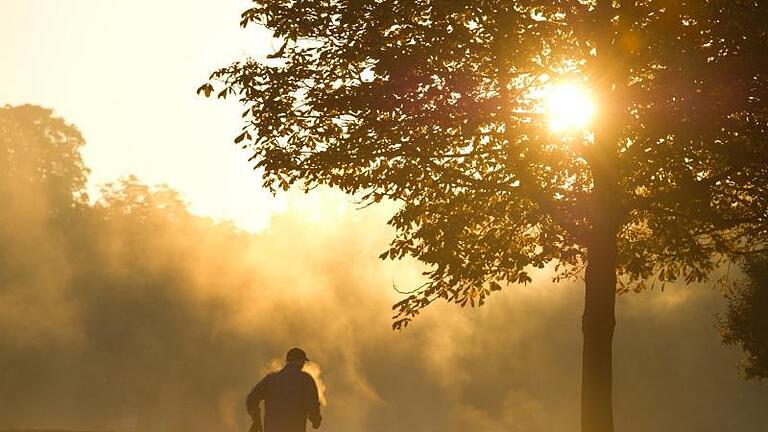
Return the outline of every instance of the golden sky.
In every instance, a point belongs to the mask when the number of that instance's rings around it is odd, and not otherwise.
[[[182,193],[196,213],[235,221],[240,227],[256,230],[264,227],[270,214],[285,207],[285,198],[275,198],[261,190],[258,176],[252,172],[245,155],[231,142],[241,125],[238,104],[199,97],[194,92],[213,69],[249,55],[260,56],[272,48],[267,32],[255,27],[245,30],[238,27],[239,15],[250,3],[246,0],[66,0],[0,0],[0,60],[0,104],[37,104],[50,108],[80,129],[88,142],[82,153],[91,170],[90,187],[93,192],[102,183],[131,174],[148,183],[167,183]]]

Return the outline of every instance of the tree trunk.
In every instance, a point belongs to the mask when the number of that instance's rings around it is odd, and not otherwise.
[[[588,250],[588,260],[586,274],[585,304],[582,322],[583,344],[581,419],[581,432],[613,432],[612,394],[612,343],[615,324],[615,314],[614,310],[616,287],[616,231],[606,227],[599,228],[596,224]]]
[[[617,13],[612,0],[598,0],[594,12],[596,55],[589,63],[590,77],[594,89],[600,102],[600,116],[594,127],[594,143],[586,155],[592,171],[593,185],[590,203],[591,211],[591,227],[587,240],[587,264],[585,280],[585,302],[582,320],[583,344],[582,369],[581,432],[613,432],[612,385],[612,346],[615,323],[615,316],[617,249],[617,236],[623,212],[618,191],[618,155],[616,146],[620,136],[620,119],[624,110],[618,105],[617,90],[617,56],[612,54],[615,35],[613,20]]]
[[[615,132],[608,127],[604,127],[596,133],[596,141],[590,158],[593,180],[593,189],[591,199],[591,227],[587,240],[587,265],[585,279],[585,301],[582,322],[583,342],[581,420],[582,432],[613,432],[612,389],[612,344],[615,325],[615,315],[617,251],[617,237],[622,213],[615,171],[617,163],[612,144],[617,141]]]

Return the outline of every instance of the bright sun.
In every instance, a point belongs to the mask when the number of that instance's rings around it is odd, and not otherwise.
[[[544,99],[546,114],[549,120],[549,128],[554,132],[562,132],[585,129],[589,124],[594,115],[596,108],[589,92],[584,88],[576,84],[570,83],[563,83],[565,84],[553,85],[544,90]]]

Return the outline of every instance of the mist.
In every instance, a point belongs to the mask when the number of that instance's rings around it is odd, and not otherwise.
[[[3,200],[0,214],[0,428],[163,431],[204,430],[236,431],[248,428],[244,396],[264,374],[280,364],[287,348],[300,345],[314,362],[311,368],[322,380],[326,400],[322,430],[333,432],[372,431],[574,431],[578,426],[583,285],[579,282],[552,284],[544,271],[536,274],[532,286],[508,286],[478,310],[437,303],[402,332],[391,331],[391,304],[402,296],[393,290],[418,286],[420,267],[414,262],[377,260],[393,233],[385,224],[391,209],[380,206],[357,211],[342,195],[320,190],[316,204],[306,205],[306,196],[294,193],[287,211],[272,217],[267,230],[256,234],[239,230],[234,224],[193,215],[180,195],[167,186],[147,186],[134,176],[103,187],[99,197],[84,197],[86,170],[78,154],[83,142],[74,128],[35,107],[5,108],[0,116],[0,194]],[[676,286],[619,297],[617,307],[614,401],[617,431],[763,431],[768,423],[768,388],[740,380],[736,366],[740,353],[722,346],[713,322],[725,303],[712,285]],[[65,137],[50,143],[51,130]],[[243,189],[242,200],[254,192]]]

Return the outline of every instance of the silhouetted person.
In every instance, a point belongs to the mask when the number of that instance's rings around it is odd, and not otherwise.
[[[268,374],[254,387],[247,397],[246,402],[246,408],[253,420],[252,432],[261,431],[260,400],[265,400],[264,432],[305,432],[307,418],[311,421],[313,428],[319,428],[322,418],[320,413],[318,389],[313,377],[302,370],[305,363],[309,361],[304,351],[299,348],[292,348],[287,352],[285,366],[279,371]]]

